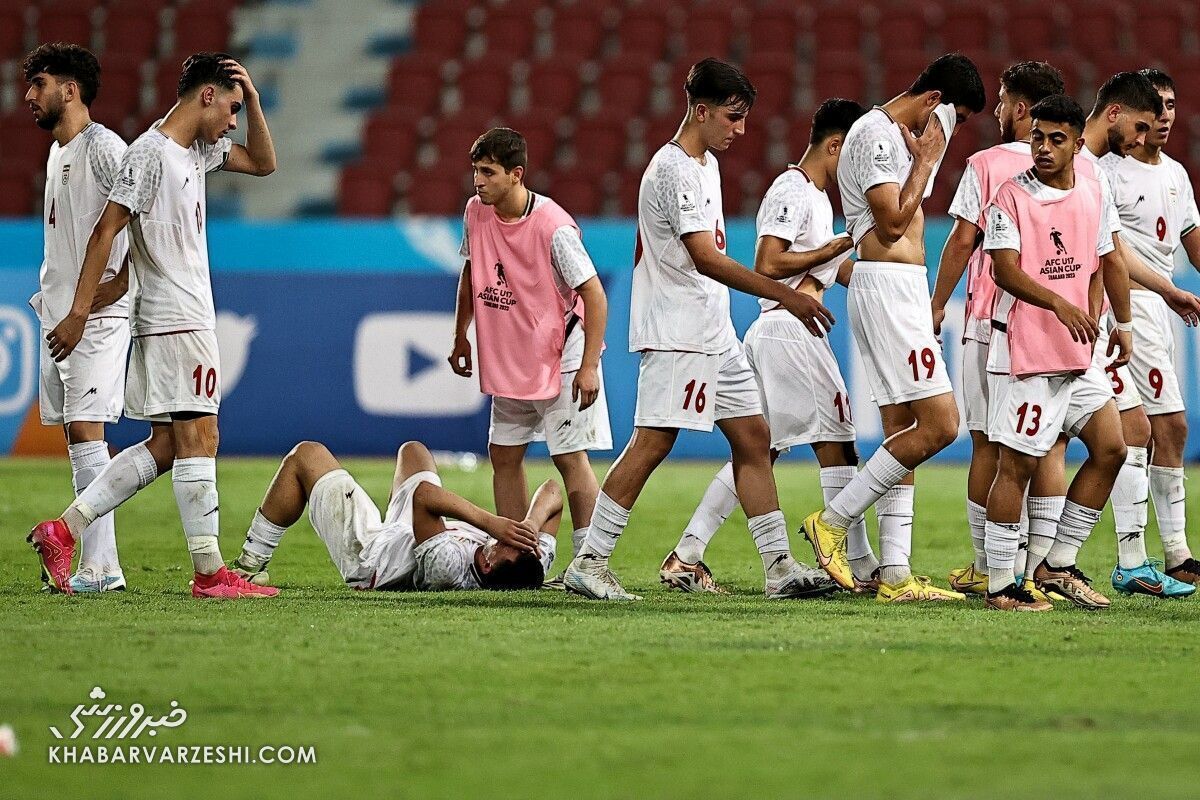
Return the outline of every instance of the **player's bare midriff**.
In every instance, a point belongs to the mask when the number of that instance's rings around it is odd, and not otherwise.
[[[890,245],[882,242],[877,235],[877,228],[872,228],[859,242],[857,248],[858,259],[862,261],[887,262],[920,265],[925,266],[924,223],[923,211],[918,208],[903,236],[898,240]]]

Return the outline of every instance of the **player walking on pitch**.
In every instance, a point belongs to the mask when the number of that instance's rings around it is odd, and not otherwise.
[[[713,151],[724,151],[745,131],[745,120],[754,102],[755,89],[740,69],[715,59],[705,59],[692,66],[684,86],[688,100],[687,114],[674,139],[658,150],[643,175],[638,198],[638,230],[631,302],[629,347],[641,355],[633,436],[605,478],[581,552],[563,575],[567,590],[595,599],[624,600],[640,599],[626,591],[609,568],[609,557],[629,521],[632,508],[654,469],[667,457],[681,429],[711,431],[715,422],[729,441],[732,452],[734,482],[766,573],[765,593],[770,599],[828,593],[837,587],[822,572],[800,564],[790,554],[785,521],[778,500],[770,458],[770,431],[763,417],[757,384],[733,327],[729,309],[729,287],[772,300],[803,321],[814,335],[823,335],[833,318],[815,298],[747,269],[727,256],[718,163]]]
[[[855,434],[846,385],[827,338],[814,336],[794,317],[772,300],[760,300],[761,314],[746,333],[745,349],[760,392],[764,413],[770,428],[772,461],[793,446],[811,445],[819,463],[821,488],[829,498],[846,485],[856,472]],[[827,99],[814,114],[809,145],[799,162],[791,165],[771,184],[758,210],[755,271],[820,300],[828,287],[851,265],[846,255],[853,245],[848,234],[833,235],[834,211],[825,189],[836,180],[837,165],[847,131],[866,110],[853,100]],[[677,545],[660,566],[660,579],[669,586],[687,591],[722,592],[702,559],[708,542],[738,504],[731,461],[715,475]],[[849,530],[848,551],[857,591],[876,590],[878,563],[871,550],[862,516]]]
[[[456,306],[456,335],[449,361],[455,373],[468,378],[473,372],[472,350],[466,331],[475,321],[481,390],[493,396],[489,442],[496,510],[502,516],[518,519],[529,505],[523,457],[530,442],[547,440],[549,453],[564,480],[574,528],[573,545],[577,551],[591,517],[599,487],[586,451],[611,449],[612,443],[600,361],[607,316],[607,298],[574,219],[551,199],[530,191],[522,184],[528,156],[524,137],[509,128],[495,128],[480,136],[470,151],[476,194],[466,205],[461,251],[464,260]]]
[[[1047,611],[1053,606],[1016,584],[1015,565],[1025,493],[1038,461],[1047,455],[1063,433],[1079,437],[1089,453],[1069,487],[1053,546],[1034,572],[1035,585],[1044,592],[1054,591],[1084,609],[1102,609],[1110,605],[1076,566],[1076,556],[1098,521],[1126,454],[1112,392],[1091,349],[1099,334],[1098,315],[1106,294],[1118,326],[1110,349],[1117,352],[1114,364],[1125,364],[1132,349],[1128,281],[1123,265],[1113,254],[1112,205],[1107,186],[1073,169],[1076,154],[1083,146],[1084,115],[1076,102],[1061,94],[1041,100],[1031,109],[1034,168],[1002,183],[988,207],[984,249],[991,257],[998,295],[994,306],[987,367],[989,375],[988,437],[999,446],[998,470],[988,498],[985,543],[988,571],[987,607],[1002,611]]]
[[[30,301],[44,330],[40,358],[40,409],[42,424],[64,426],[76,495],[88,486],[110,461],[104,424],[118,422],[124,403],[125,366],[130,344],[126,260],[129,246],[123,231],[115,239],[81,334],[80,342],[68,359],[54,360],[45,336],[71,309],[88,239],[113,186],[126,144],[118,135],[90,118],[89,108],[99,89],[100,66],[93,53],[74,44],[42,44],[25,58],[22,68],[29,87],[25,96],[38,126],[54,134],[46,169],[44,213],[44,256],[39,277],[39,291]],[[117,551],[113,514],[96,518],[83,541],[78,571],[68,581],[75,592],[120,591],[126,586]]]
[[[1131,280],[1131,299],[1136,347],[1127,368],[1149,419],[1152,445],[1148,481],[1164,549],[1166,576],[1193,585],[1200,583],[1200,564],[1193,558],[1186,539],[1183,458],[1188,433],[1183,397],[1175,367],[1175,334],[1168,305],[1160,295]],[[1172,281],[1176,253],[1182,243],[1192,265],[1200,268],[1200,220],[1189,176],[1182,165],[1161,151],[1169,137],[1176,113],[1176,86],[1170,76],[1156,68],[1141,71],[1162,98],[1163,110],[1141,145],[1135,147],[1124,157],[1109,152],[1099,162],[1110,182],[1122,224],[1123,238],[1132,252],[1165,281]],[[1154,564],[1135,561],[1145,554],[1144,539],[1139,535],[1140,552],[1122,553],[1111,580],[1117,590],[1171,596],[1174,581],[1162,581]],[[1145,526],[1144,504],[1130,534],[1141,534]]]
[[[909,566],[912,539],[913,493],[909,472],[955,440],[959,414],[932,323],[925,264],[923,202],[955,126],[985,106],[983,85],[974,63],[960,54],[948,54],[931,63],[907,91],[858,119],[847,135],[838,169],[838,181],[848,227],[859,254],[848,288],[848,311],[853,331],[888,438],[843,490],[805,520],[805,530],[820,563],[842,586],[852,585],[853,577],[847,554],[847,530],[873,504],[880,521],[880,602],[964,599],[961,594],[936,587],[926,577],[913,575]]]
[[[29,536],[54,589],[71,593],[67,578],[76,542],[96,519],[110,512],[167,470],[172,472],[174,492],[195,573],[191,594],[199,598],[234,598],[276,595],[276,589],[252,585],[224,567],[218,545],[219,523],[215,460],[218,439],[217,414],[220,402],[220,372],[206,238],[205,173],[218,169],[263,176],[275,171],[275,153],[258,94],[246,70],[225,53],[198,53],[185,60],[178,87],[178,101],[163,119],[132,143],[121,160],[117,180],[90,238],[70,313],[46,336],[53,358],[66,359],[78,344],[116,236],[129,225],[132,267],[137,287],[132,320],[133,346],[126,389],[126,416],[151,421],[151,437],[116,456],[58,519],[38,524]],[[237,127],[237,113],[245,106],[248,129],[246,146],[233,144],[224,134]]]
[[[564,503],[557,483],[548,480],[535,492],[532,502],[519,520],[494,515],[443,488],[433,458],[423,443],[409,442],[399,447],[391,494],[383,518],[373,501],[323,444],[309,441],[298,444],[283,460],[249,528],[241,553],[230,567],[242,577],[256,584],[268,582],[267,568],[287,528],[300,519],[307,505],[313,528],[325,544],[345,583],[355,589],[381,591],[476,589],[534,589],[540,587],[555,556],[556,536]]]

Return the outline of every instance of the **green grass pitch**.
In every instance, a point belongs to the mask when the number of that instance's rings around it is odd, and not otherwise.
[[[0,460],[0,722],[14,727],[21,752],[0,762],[2,797],[570,797],[1091,797],[1128,790],[1163,798],[1193,795],[1200,736],[1191,718],[1200,692],[1200,600],[1116,599],[1110,612],[1092,615],[1066,608],[1034,617],[984,613],[978,600],[952,607],[885,607],[863,598],[768,603],[761,595],[761,568],[739,511],[718,535],[706,559],[734,597],[694,597],[667,593],[657,584],[657,571],[716,466],[671,463],[651,480],[614,558],[614,568],[645,602],[612,606],[549,593],[358,594],[344,587],[306,520],[289,531],[270,571],[285,593],[277,602],[195,602],[187,594],[187,560],[169,480],[161,480],[118,511],[118,534],[129,593],[76,599],[38,594],[38,567],[23,538],[32,523],[59,510],[70,496],[66,462]],[[190,714],[185,725],[138,744],[314,745],[318,763],[304,766],[49,765],[50,725],[69,728],[68,715],[98,684],[113,702],[137,702],[160,714],[176,699]],[[970,557],[963,512],[964,468],[934,466],[919,473],[914,565],[939,580]],[[220,462],[222,547],[231,559],[276,464],[264,459],[225,459]],[[777,471],[791,529],[819,500],[815,467],[786,461]],[[1080,562],[1104,589],[1115,551],[1111,518],[1106,516]],[[382,505],[392,467],[386,461],[349,461],[348,467]],[[471,474],[446,470],[446,486],[490,506],[487,466]],[[531,465],[531,482],[551,475],[548,463]],[[793,536],[793,550],[811,562],[807,544]]]

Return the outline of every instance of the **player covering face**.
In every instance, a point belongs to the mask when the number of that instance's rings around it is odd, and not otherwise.
[[[521,520],[494,515],[443,488],[433,457],[421,442],[409,442],[399,447],[391,493],[383,517],[372,500],[323,444],[303,441],[285,457],[251,523],[240,555],[230,566],[239,575],[257,585],[268,582],[267,568],[286,530],[298,521],[307,507],[312,524],[345,583],[355,589],[382,591],[476,589],[538,589],[555,555],[555,540],[564,503],[557,482],[547,481],[539,487]]]

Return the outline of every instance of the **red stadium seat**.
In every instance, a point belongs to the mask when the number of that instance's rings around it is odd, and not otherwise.
[[[623,216],[637,216],[637,203],[641,177],[640,173],[630,170],[620,173],[617,184],[616,199],[616,212]],[[630,260],[634,254],[630,251]]]
[[[27,216],[35,212],[35,194],[32,180],[30,174],[26,171],[2,171],[0,175],[0,217],[9,216]]]
[[[370,115],[364,127],[363,142],[363,158],[380,172],[391,175],[400,170],[412,166],[418,147],[419,138],[414,118],[407,109],[398,108],[383,110]]]
[[[862,39],[873,29],[870,24],[873,9],[867,5],[846,5],[826,6],[818,8],[813,26],[815,43],[819,50],[857,51],[861,49]]]
[[[1008,12],[1003,29],[1007,36],[1009,54],[1013,57],[1013,61],[1032,60],[1045,60],[1047,53],[1061,47],[1065,40],[1065,33],[1063,29],[1069,22],[1062,8],[1054,6],[1040,6],[1019,5],[1011,8]]]
[[[964,4],[946,7],[940,29],[943,50],[958,51],[983,50],[989,48],[993,29],[997,27],[988,12],[986,5],[980,4]]]
[[[793,111],[794,82],[791,70],[780,67],[772,68],[765,66],[757,67],[751,62],[743,67],[758,92],[750,117],[756,125],[777,114],[786,114]]]
[[[630,115],[637,115],[645,111],[651,84],[651,76],[648,62],[629,56],[622,56],[602,65],[596,87],[602,107],[601,113],[606,114],[623,111]]]
[[[102,64],[101,87],[96,100],[91,107],[91,115],[96,119],[111,121],[113,127],[126,116],[137,113],[140,109],[142,80],[140,66],[136,59],[115,55],[104,57]]]
[[[204,51],[227,51],[231,30],[230,11],[212,7],[211,0],[195,0],[177,10],[174,23],[174,52],[188,54]]]
[[[552,25],[553,39],[553,52],[562,56],[571,56],[582,60],[594,57],[598,52],[605,36],[605,26],[601,15],[591,10],[590,4],[580,4],[561,9],[557,12]]]
[[[883,63],[881,73],[883,99],[889,99],[907,90],[933,58],[922,49],[897,49],[882,51]]]
[[[461,54],[468,30],[465,12],[453,7],[453,3],[424,3],[419,7],[415,22],[414,42],[416,52],[424,56],[439,60],[457,57]]]
[[[730,57],[734,31],[745,29],[746,15],[743,9],[727,5],[723,4],[707,4],[690,9],[686,14],[684,28],[684,52],[693,55],[687,59],[693,63],[701,58],[708,56],[724,59]],[[755,49],[762,46],[755,40]]]
[[[880,15],[877,29],[880,42],[880,56],[886,61],[889,50],[898,49],[902,51],[917,50],[929,50],[931,43],[931,32],[935,30],[935,19],[939,13],[939,6],[926,2],[907,0],[891,0],[882,5],[879,10]]]
[[[813,96],[822,98],[826,97],[863,98],[865,94],[865,66],[862,58],[857,51],[845,51],[823,50],[818,52],[813,67],[812,86]]]
[[[575,106],[580,90],[580,65],[573,55],[562,55],[543,61],[530,63],[527,81],[530,105],[554,111],[556,115],[568,112]]]
[[[440,103],[442,82],[440,65],[420,56],[410,56],[393,62],[390,74],[387,101],[390,106],[407,108],[415,115],[423,115],[436,109]]]
[[[154,57],[158,50],[160,29],[157,14],[138,9],[126,7],[118,7],[108,10],[103,26],[106,54],[118,52],[143,59]]]
[[[586,216],[593,216],[600,213],[604,197],[604,193],[601,184],[601,171],[590,169],[565,172],[555,174],[547,192],[557,203],[575,217]]]
[[[531,107],[519,116],[502,116],[497,123],[520,132],[526,140],[529,164],[549,167],[556,161],[558,146],[558,138],[555,128],[555,123],[558,118],[558,113],[550,109]]]
[[[661,58],[667,46],[669,28],[667,19],[675,9],[664,9],[648,6],[643,6],[632,9],[626,13],[617,29],[621,54],[647,57],[654,59]]]
[[[24,8],[18,4],[10,6],[6,5],[0,9],[0,53],[13,54],[22,53],[25,49],[25,38],[26,26]]]
[[[679,127],[682,115],[682,110],[673,109],[662,116],[646,119],[645,124],[645,130],[643,141],[647,158],[673,138]]]
[[[1169,3],[1155,3],[1138,9],[1132,16],[1134,37],[1137,47],[1144,53],[1161,53],[1170,55],[1179,51],[1183,44],[1182,33],[1190,27],[1180,8]]]
[[[5,131],[0,141],[0,161],[36,165],[32,171],[44,170],[51,142],[48,133],[37,127],[26,107],[19,107],[0,119],[0,130]]]
[[[1120,46],[1121,32],[1125,24],[1115,3],[1104,0],[1089,0],[1085,3],[1080,3],[1070,10],[1073,24],[1067,24],[1065,31],[1067,45],[1077,51],[1086,54],[1116,51]]]
[[[777,6],[766,8],[759,8],[755,10],[749,24],[750,35],[755,53],[764,53],[794,55],[800,35],[801,29],[794,5],[789,4],[785,7]]]
[[[491,115],[509,108],[509,97],[512,83],[511,72],[511,62],[495,62],[483,60],[464,63],[462,72],[459,76],[457,82],[463,109],[471,109],[474,113]]]
[[[440,162],[447,165],[454,164],[454,169],[465,169],[469,168],[468,155],[471,147],[477,138],[491,127],[492,114],[480,114],[473,110],[465,109],[462,113],[454,117],[441,119],[432,140],[437,148]]]
[[[346,216],[383,217],[390,215],[395,196],[391,175],[381,175],[376,166],[369,164],[349,166],[343,170],[340,177],[338,204],[339,213]]]
[[[460,178],[437,171],[428,170],[414,174],[405,196],[410,213],[449,216],[457,216],[462,214],[469,193]]]
[[[62,6],[48,5],[40,10],[36,26],[36,37],[39,42],[50,42],[57,41],[75,43],[91,49],[93,30],[90,11]]]
[[[577,164],[586,164],[597,170],[620,169],[624,168],[628,138],[624,125],[618,122],[612,122],[610,117],[602,116],[592,120],[580,120],[571,140],[574,147]]]

